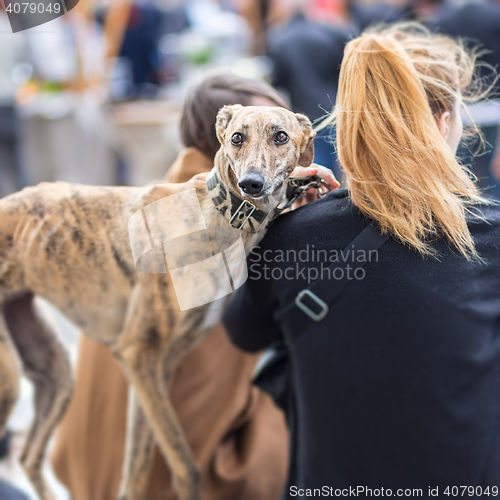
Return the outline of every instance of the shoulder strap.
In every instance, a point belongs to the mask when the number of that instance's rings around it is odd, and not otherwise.
[[[348,250],[352,255],[361,251],[376,251],[388,240],[388,236],[382,235],[376,227],[370,224],[342,251],[343,258],[329,266],[331,272],[339,268],[343,270],[341,279],[324,280],[318,279],[309,286],[298,293],[293,301],[277,311],[274,316],[275,320],[281,324],[290,347],[312,322],[321,322],[328,314],[330,305],[335,301],[344,289],[352,281],[347,272],[348,265],[353,262],[348,259]],[[367,263],[367,258],[362,262],[357,263],[358,268],[364,267]]]

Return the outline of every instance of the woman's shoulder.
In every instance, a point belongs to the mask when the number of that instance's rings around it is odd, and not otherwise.
[[[346,219],[350,219],[358,217],[359,213],[356,208],[352,203],[350,199],[348,190],[343,187],[329,193],[318,200],[310,203],[283,215],[277,219],[277,227],[307,223],[319,221],[323,222],[331,220],[334,217],[341,217]]]
[[[469,229],[475,241],[477,249],[481,251],[481,247],[493,247],[500,250],[500,202],[496,201],[491,202],[478,205],[472,208],[467,216]]]
[[[367,220],[352,202],[347,189],[338,189],[318,200],[279,217],[272,223],[262,243],[260,248],[297,248],[306,243],[324,245],[332,249],[343,249],[359,234],[366,224]],[[500,249],[500,202],[492,201],[477,205],[470,209],[467,217],[470,230],[480,253],[487,253],[487,258],[491,256],[491,249]]]
[[[494,223],[500,222],[500,201],[492,199],[493,200],[485,200],[485,202],[477,205],[471,208],[470,213],[468,219],[472,226],[483,223],[489,224]]]
[[[366,223],[360,212],[352,203],[347,189],[337,189],[318,200],[278,217],[270,226],[262,246],[294,247],[305,241],[311,243],[315,242],[327,244],[332,248],[336,247],[343,248],[341,244],[350,242],[362,229]]]

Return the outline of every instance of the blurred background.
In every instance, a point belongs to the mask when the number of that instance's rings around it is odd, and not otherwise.
[[[293,110],[307,114],[312,120],[320,120],[334,105],[340,64],[345,43],[373,23],[418,19],[434,29],[456,36],[466,37],[468,44],[481,46],[484,51],[481,60],[497,67],[500,56],[500,6],[493,2],[464,2],[457,0],[391,0],[383,3],[367,0],[83,0],[67,14],[46,24],[13,35],[3,4],[0,0],[0,195],[4,196],[27,185],[56,180],[98,185],[142,185],[163,177],[181,149],[178,124],[183,97],[190,86],[209,72],[232,72],[240,76],[262,78],[273,84],[291,103]],[[496,87],[492,99],[472,105],[470,112],[482,128],[487,144],[475,159],[472,154],[477,144],[466,145],[459,151],[463,161],[471,165],[487,195],[499,198],[500,159],[496,155],[500,106],[495,99]],[[11,436],[0,448],[0,478],[15,484],[31,498],[36,497],[17,464],[17,457],[32,416],[30,383],[23,381],[22,397],[10,422]],[[316,162],[330,167],[341,177],[333,145],[334,130],[325,130],[316,139]],[[76,358],[77,333],[75,328],[53,310],[53,314]],[[51,474],[51,481],[61,500],[70,498]],[[492,78],[491,69],[482,68],[481,73],[485,82]]]

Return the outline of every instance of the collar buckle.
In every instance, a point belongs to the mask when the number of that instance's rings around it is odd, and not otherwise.
[[[252,215],[256,209],[256,206],[248,200],[243,200],[239,207],[230,219],[229,223],[233,228],[237,229],[241,229]]]

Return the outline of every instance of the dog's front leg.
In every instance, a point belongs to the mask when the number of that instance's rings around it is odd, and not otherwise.
[[[170,468],[174,487],[180,500],[200,500],[198,468],[174,409],[169,396],[164,363],[171,346],[173,333],[168,329],[170,314],[175,314],[175,311],[165,312],[165,301],[157,303],[156,311],[154,305],[156,300],[163,295],[155,286],[145,288],[138,284],[132,293],[124,330],[113,350],[114,354],[120,363],[128,380],[133,386],[140,404],[151,426],[157,443]],[[168,290],[169,284],[161,282],[156,285],[164,290]],[[144,500],[134,498],[126,500]]]
[[[146,416],[141,408],[136,396],[135,391],[131,385],[129,388],[126,448],[125,450],[123,471],[118,500],[147,500],[152,463],[154,458],[155,444],[153,433]]]
[[[117,352],[115,352],[137,394],[138,398],[154,432],[155,437],[171,470],[174,487],[178,495],[179,500],[200,500],[199,489],[199,476],[197,466],[173,407],[168,393],[165,389],[163,364],[164,358],[154,349],[147,345],[138,344]],[[130,500],[140,500],[135,498]]]

